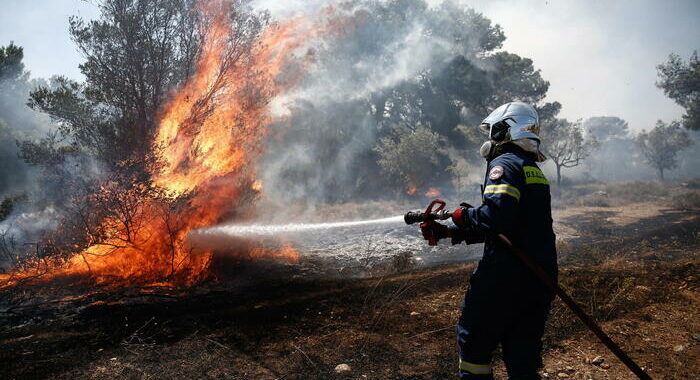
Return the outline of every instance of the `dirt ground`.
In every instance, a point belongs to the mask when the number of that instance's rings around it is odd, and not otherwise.
[[[412,269],[368,278],[305,278],[292,267],[247,268],[236,281],[179,293],[159,292],[149,295],[127,289],[119,294],[103,294],[40,305],[22,304],[0,308],[0,379],[447,379],[455,377],[457,362],[454,333],[459,305],[474,263]],[[604,329],[655,379],[695,379],[700,373],[700,297],[697,274],[700,261],[700,214],[695,210],[676,210],[646,201],[618,207],[571,207],[554,213],[560,235],[561,283],[580,304],[601,323]],[[547,378],[592,379],[634,379],[627,369],[557,300],[549,318],[545,342],[543,377]],[[506,378],[498,352],[495,359],[497,378]],[[346,364],[350,370],[337,374],[336,366]]]

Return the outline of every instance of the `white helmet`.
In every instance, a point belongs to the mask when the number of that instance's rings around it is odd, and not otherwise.
[[[537,112],[531,105],[521,102],[511,102],[500,106],[482,121],[480,127],[484,132],[488,132],[490,140],[499,143],[527,138],[536,139],[539,143],[539,117]]]
[[[481,155],[488,160],[492,159],[498,152],[498,147],[508,142],[512,142],[526,151],[533,153],[536,157],[536,161],[540,162],[546,160],[546,158],[539,149],[540,141],[539,117],[537,112],[531,105],[521,102],[510,102],[499,107],[483,120],[479,128],[488,134],[490,140],[483,144],[480,150]]]

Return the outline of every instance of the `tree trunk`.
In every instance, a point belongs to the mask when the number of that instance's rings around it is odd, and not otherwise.
[[[659,170],[658,174],[659,180],[663,181],[664,179],[664,172],[663,168],[659,168]]]
[[[556,168],[557,170],[557,186],[560,186],[561,182],[561,166],[559,165],[558,164]]]

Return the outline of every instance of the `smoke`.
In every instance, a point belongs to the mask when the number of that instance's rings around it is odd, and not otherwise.
[[[25,162],[20,156],[19,141],[38,139],[46,134],[51,128],[48,117],[31,109],[26,105],[31,91],[40,85],[47,85],[43,79],[29,79],[30,73],[24,70],[22,49],[11,43],[3,47],[3,59],[0,68],[0,252],[0,265],[12,260],[12,252],[31,242],[37,242],[39,237],[46,231],[55,228],[58,212],[53,201],[62,195],[61,186],[53,186],[41,170]]]
[[[386,178],[381,175],[373,149],[380,137],[389,133],[392,127],[385,122],[391,107],[397,109],[402,105],[390,103],[403,96],[410,96],[412,86],[440,75],[455,57],[465,57],[478,69],[488,69],[487,61],[476,58],[484,52],[483,39],[488,29],[478,24],[480,18],[469,9],[448,0],[432,8],[422,1],[351,1],[333,3],[323,14],[335,25],[332,31],[321,38],[311,52],[312,62],[302,84],[294,91],[274,101],[273,108],[284,120],[275,126],[260,167],[265,193],[271,200],[283,203],[291,202],[340,201],[363,196],[375,197],[379,194],[389,194]],[[285,3],[283,7],[273,2],[257,1],[256,6],[269,8],[275,17],[311,14],[318,2]],[[421,110],[414,110],[412,115],[394,115],[394,118],[415,126]]]
[[[617,117],[607,116],[603,117],[592,117],[584,121],[582,126],[588,134],[593,134],[598,141],[598,145],[579,166],[563,170],[563,177],[566,183],[581,183],[627,181],[638,180],[651,180],[657,178],[657,171],[646,162],[635,140],[637,133],[629,131],[627,127],[627,122]],[[700,151],[696,148],[700,142],[700,131],[687,130],[691,143],[691,148],[678,152],[678,166],[668,171],[666,177],[670,179],[681,179],[696,178],[700,173],[698,169],[700,165]],[[551,162],[547,162],[543,169],[548,176],[555,176],[555,167]],[[605,123],[606,119],[609,124]]]
[[[46,234],[57,228],[66,208],[72,201],[71,197],[78,193],[78,189],[99,178],[105,168],[97,161],[81,153],[68,154],[60,161],[49,166],[33,165],[27,162],[43,158],[53,151],[38,149],[47,147],[46,143],[55,137],[55,127],[47,115],[36,111],[27,106],[31,91],[41,86],[51,88],[55,84],[54,80],[30,79],[30,73],[24,70],[22,62],[23,55],[20,49],[13,52],[15,59],[8,64],[6,60],[0,78],[0,267],[18,258],[12,255],[33,251],[27,246],[36,246],[38,252],[39,243]],[[34,150],[29,153],[31,157],[22,157],[22,145],[28,142],[33,142]]]
[[[6,197],[20,194],[35,186],[38,173],[20,158],[17,141],[41,136],[49,130],[49,122],[46,116],[32,110],[26,106],[30,91],[44,81],[38,80],[28,81],[28,73],[16,77],[10,73],[0,76],[0,201]]]

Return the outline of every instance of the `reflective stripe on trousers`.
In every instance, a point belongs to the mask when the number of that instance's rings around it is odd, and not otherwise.
[[[459,370],[468,372],[472,374],[479,375],[485,375],[491,373],[491,364],[482,364],[472,363],[459,359]]]

